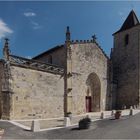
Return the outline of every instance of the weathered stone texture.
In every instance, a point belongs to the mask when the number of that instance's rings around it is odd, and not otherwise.
[[[139,36],[139,32],[140,26],[137,26],[132,28],[114,35],[114,46],[112,58],[113,66],[113,78],[114,82],[117,82],[117,89],[116,94],[117,100],[117,104],[116,104],[118,108],[123,108],[125,105],[128,109],[130,106],[137,105],[138,105],[139,99],[139,50],[140,48],[139,43],[140,39]],[[125,37],[128,33],[129,37],[129,40],[128,45],[125,45]]]
[[[10,86],[10,77],[9,79],[10,75],[9,70],[8,63],[6,64],[2,59],[0,62],[0,117],[3,119],[9,119],[10,115],[11,103],[11,92],[9,84]]]
[[[3,81],[4,73],[4,67],[3,69],[4,65],[2,61],[0,61],[0,119],[2,117],[2,113],[4,113],[6,117],[8,114],[5,113],[3,109],[4,108],[3,105],[4,99],[3,101],[2,88]]]
[[[61,46],[61,47],[57,49],[54,51],[52,51],[41,56],[41,57],[35,59],[46,63],[50,63],[49,60],[51,55],[52,59],[52,64],[57,65],[63,67],[64,67],[64,65],[66,62],[65,54],[65,50],[64,46]]]
[[[63,106],[64,90],[64,86],[63,77],[60,75],[53,74],[45,72],[23,68],[16,66],[11,66],[12,83],[11,86],[13,92],[12,99],[12,107],[10,119],[19,119],[38,118],[44,118],[59,117],[64,115]]]
[[[2,116],[3,108],[3,104],[2,91],[2,86],[3,72],[4,72],[3,69],[3,64],[1,60],[0,65],[0,80],[1,78],[0,83],[0,119]]]
[[[2,101],[6,102],[7,104],[2,103],[4,109],[7,114],[2,112],[3,118],[14,119],[24,119],[51,118],[64,116],[64,113],[71,112],[76,115],[77,114],[82,114],[90,111],[86,111],[87,103],[86,98],[91,96],[91,104],[90,104],[92,112],[97,111],[101,111],[109,108],[109,104],[108,71],[108,63],[109,59],[107,57],[99,47],[96,43],[90,42],[86,42],[82,43],[70,43],[70,56],[66,50],[66,46],[44,54],[35,60],[46,62],[48,63],[49,57],[52,56],[52,64],[58,65],[65,68],[63,75],[58,74],[40,71],[36,68],[32,69],[28,67],[23,67],[22,63],[15,62],[13,65],[11,60],[9,67],[6,68],[10,73],[8,81],[5,80],[6,78],[4,77],[5,83],[8,82],[8,84],[5,84],[9,90],[2,93]],[[65,96],[67,100],[64,100],[64,94],[68,97]],[[66,58],[67,54],[70,57]],[[24,60],[24,66],[26,63]]]
[[[87,80],[90,74],[96,74],[99,79],[101,88],[100,91],[99,95],[100,99],[100,110],[105,110],[106,107],[107,109],[106,104],[105,106],[108,91],[107,90],[107,81],[108,77],[107,73],[108,59],[103,53],[99,47],[94,43],[85,43],[81,44],[71,44],[72,56],[72,70],[73,74],[72,79],[72,105],[73,111],[75,114],[79,114],[84,113],[86,112],[85,97],[86,97],[88,93],[87,92],[88,87]]]

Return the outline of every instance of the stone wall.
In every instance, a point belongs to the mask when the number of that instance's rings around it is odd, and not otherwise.
[[[36,60],[38,60],[46,63],[50,63],[49,60],[50,62],[50,57],[52,57],[52,64],[57,65],[63,67],[65,66],[63,65],[67,62],[64,61],[66,61],[65,56],[65,47],[64,46],[60,46],[59,48],[53,51],[46,53],[43,55],[35,59]]]
[[[107,109],[109,105],[110,104],[106,103],[108,97],[108,93],[109,93],[107,85],[108,81],[107,82],[108,76],[108,59],[103,53],[101,49],[94,43],[84,43],[78,44],[71,44],[72,56],[72,70],[73,74],[72,79],[72,101],[71,106],[72,104],[73,112],[76,114],[81,114],[86,112],[85,98],[87,95],[89,91],[88,90],[88,86],[87,81],[88,77],[93,74],[97,75],[98,78],[100,82],[100,95],[95,95],[100,97],[100,111],[103,110]]]
[[[134,27],[125,31],[118,33],[114,35],[114,45],[112,58],[113,64],[113,78],[117,83],[117,89],[116,94],[117,100],[117,104],[116,104],[118,108],[123,108],[125,105],[128,109],[131,105],[138,105],[139,99],[139,47],[140,49],[139,42],[140,41],[139,32],[140,26],[135,26],[137,27]],[[125,43],[125,37],[128,33],[129,37],[129,41],[127,45]]]
[[[11,74],[12,78],[11,87],[13,92],[12,97],[12,103],[11,114],[10,119],[19,119],[46,118],[50,118],[63,116],[63,112],[64,85],[64,81],[62,76],[60,75],[43,72],[35,70],[28,69],[17,66],[11,66]]]
[[[72,60],[67,60],[69,61],[67,67],[68,71],[72,71],[72,77],[68,78],[68,82],[67,84],[72,88],[72,92],[68,92],[68,101],[67,105],[68,107],[68,111],[72,111],[75,114],[79,114],[86,113],[86,106],[85,99],[87,95],[88,86],[86,82],[87,82],[88,77],[90,77],[89,75],[95,74],[99,78],[100,86],[100,95],[95,95],[100,97],[100,104],[99,102],[100,110],[97,111],[99,111],[111,108],[110,107],[110,103],[109,105],[110,99],[107,97],[109,96],[108,75],[108,63],[109,59],[107,57],[98,45],[95,43],[86,42],[80,43],[76,42],[78,43],[71,43],[70,47],[71,47]],[[49,55],[53,55],[54,61],[55,59],[60,62],[61,59],[62,61],[62,62],[56,64],[63,65],[63,67],[66,63],[65,56],[65,50],[64,46],[62,49],[56,50],[52,53],[47,53],[40,57],[38,60],[44,61],[46,62],[48,58]],[[95,80],[94,82],[96,82],[96,77]]]
[[[2,111],[3,118],[12,119],[18,119],[49,118],[60,117],[64,116],[64,103],[65,105],[64,99],[64,73],[63,75],[40,71],[36,69],[31,69],[28,67],[21,67],[20,65],[11,63],[9,70],[10,72],[10,76],[8,82],[9,91],[1,93],[2,97],[3,105],[9,108],[5,108],[5,111],[10,112],[7,114]],[[93,108],[92,111],[101,111],[110,108],[109,100],[110,101],[109,97],[108,70],[108,63],[109,59],[107,57],[99,47],[96,43],[91,43],[71,43],[70,47],[71,49],[71,57],[68,61],[67,70],[71,69],[70,72],[72,72],[72,76],[68,77],[68,83],[72,86],[66,85],[71,88],[71,93],[68,92],[68,103],[66,104],[68,107],[68,111],[72,111],[73,115],[86,113],[86,96],[92,96],[93,99],[92,104]],[[37,60],[47,62],[48,56],[51,54],[53,57],[53,64],[64,66],[66,65],[66,59],[65,48],[63,47],[51,53],[45,54]],[[6,102],[7,104],[3,103]]]

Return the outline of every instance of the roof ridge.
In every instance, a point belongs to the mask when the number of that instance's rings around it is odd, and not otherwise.
[[[36,59],[47,53],[53,52],[55,50],[59,49],[65,45],[63,44],[59,45],[58,45],[52,48],[48,49],[48,50],[41,53],[33,57],[32,59]]]
[[[140,24],[138,19],[134,11],[135,10],[131,10],[131,11],[125,20],[123,24],[119,30],[120,31],[115,32],[114,34],[115,34],[122,31],[129,29],[139,24]]]

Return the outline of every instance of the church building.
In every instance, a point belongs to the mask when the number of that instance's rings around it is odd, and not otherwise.
[[[130,106],[137,107],[139,106],[140,84],[140,37],[140,23],[134,11],[132,10],[120,29],[113,34],[114,40],[114,46],[111,50],[110,59],[105,53],[96,40],[96,36],[94,35],[91,40],[77,40],[75,41],[71,40],[71,32],[68,26],[66,30],[66,39],[64,44],[57,46],[30,59],[25,58],[11,54],[9,50],[9,44],[8,39],[5,40],[5,44],[3,50],[3,59],[0,60],[0,119],[40,119],[60,117],[66,116],[70,112],[74,115],[79,115],[91,112],[98,112],[106,110],[130,108]]]

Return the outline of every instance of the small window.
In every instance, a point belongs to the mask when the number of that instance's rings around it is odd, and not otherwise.
[[[125,37],[125,45],[128,45],[129,41],[129,37],[128,33]]]
[[[48,63],[52,64],[52,56],[50,54],[48,58]]]

